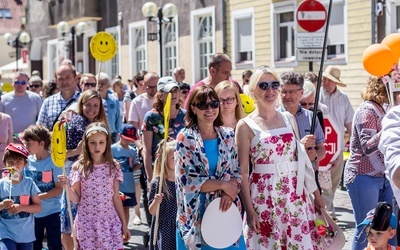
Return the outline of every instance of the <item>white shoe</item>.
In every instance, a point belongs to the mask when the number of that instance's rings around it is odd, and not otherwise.
[[[136,225],[141,225],[141,223],[142,223],[140,218],[139,218],[136,214],[133,220],[133,224]]]

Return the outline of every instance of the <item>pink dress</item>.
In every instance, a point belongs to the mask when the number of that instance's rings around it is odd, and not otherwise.
[[[98,250],[123,249],[122,226],[121,222],[113,203],[114,188],[113,188],[114,178],[122,183],[123,177],[120,169],[112,171],[110,176],[108,163],[101,165],[95,165],[93,173],[90,173],[87,179],[83,178],[81,171],[73,169],[70,176],[71,180],[71,185],[81,180],[81,197],[78,205],[77,214],[74,223],[75,231],[78,244],[78,249],[83,249],[88,250],[92,249]]]
[[[263,168],[278,167],[272,164],[297,161],[296,144],[295,137],[292,129],[285,118],[286,127],[264,131],[252,120],[247,117],[243,119],[252,130],[255,135],[251,142],[251,148],[250,155],[253,166],[253,170],[250,176],[250,193],[253,206],[257,214],[260,225],[261,233],[257,235],[248,225],[245,219],[244,235],[247,249],[251,250],[260,249],[302,249],[306,250],[315,249],[323,249],[320,245],[320,238],[316,232],[315,221],[315,212],[314,207],[305,188],[301,196],[296,194],[297,178],[297,171],[292,171],[280,176],[276,173],[263,173]]]

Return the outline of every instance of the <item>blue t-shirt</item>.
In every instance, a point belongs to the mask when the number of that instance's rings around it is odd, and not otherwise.
[[[124,148],[118,143],[114,143],[111,147],[113,157],[120,165],[121,170],[123,174],[123,182],[120,183],[120,191],[126,193],[135,193],[135,185],[133,173],[133,166],[138,163],[138,156],[137,151],[134,147],[130,146],[128,148]],[[129,163],[131,158],[131,164]]]
[[[55,184],[58,180],[58,175],[62,175],[62,169],[55,166],[50,156],[42,160],[36,160],[31,154],[28,158],[28,165],[24,168],[23,175],[32,178],[35,183],[39,189],[41,193],[47,192],[55,188]],[[37,218],[41,218],[52,214],[61,212],[61,202],[60,204],[61,192],[59,195],[54,197],[42,200],[42,211],[33,215]]]
[[[35,241],[34,218],[33,214],[25,212],[21,212],[17,214],[9,214],[6,209],[0,210],[0,239],[4,239],[8,238],[18,243],[29,243]],[[14,203],[23,204],[26,202],[26,206],[32,204],[31,197],[37,196],[40,191],[32,179],[28,177],[23,177],[20,183],[11,185],[7,178],[0,179],[0,202],[6,199],[9,199],[11,188],[11,199]]]
[[[203,140],[205,152],[209,163],[209,174],[210,176],[214,176],[215,174],[218,162],[218,138],[214,138],[216,139],[207,140]],[[205,193],[202,193],[200,199],[200,217],[202,217],[205,211]]]

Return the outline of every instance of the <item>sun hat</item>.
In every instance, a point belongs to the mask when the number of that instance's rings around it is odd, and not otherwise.
[[[179,86],[176,81],[172,77],[168,76],[167,77],[163,77],[158,80],[157,87],[157,91],[161,91],[167,93],[169,93],[172,89],[176,87],[179,88]]]
[[[343,83],[340,79],[341,71],[337,67],[331,66],[327,66],[323,73],[323,77],[325,77],[333,81],[338,85],[342,87],[346,87],[347,85]]]

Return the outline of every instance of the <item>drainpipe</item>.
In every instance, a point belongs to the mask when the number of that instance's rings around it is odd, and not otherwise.
[[[371,44],[377,43],[376,42],[376,16],[375,12],[376,4],[375,0],[371,0]]]
[[[227,45],[226,28],[226,1],[224,0],[222,0],[222,29],[223,47],[223,53],[227,54],[226,53],[227,49]]]

